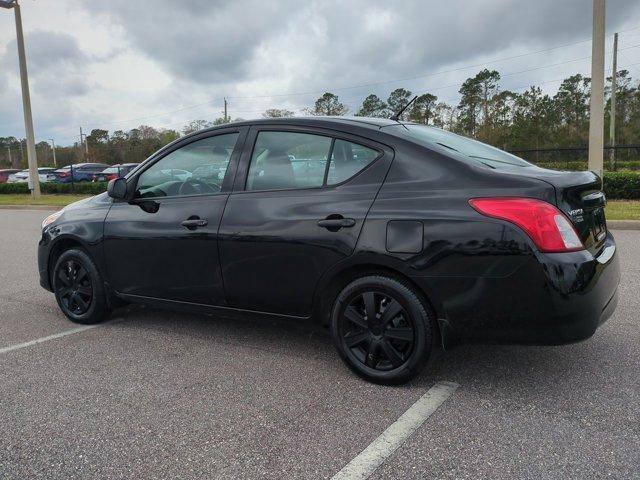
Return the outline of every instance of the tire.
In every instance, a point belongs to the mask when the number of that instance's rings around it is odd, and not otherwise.
[[[53,270],[52,283],[57,303],[66,317],[74,323],[87,324],[93,324],[98,323],[105,319],[110,313],[103,279],[94,263],[87,253],[82,250],[74,248],[63,252],[57,260]]]
[[[351,282],[339,293],[334,303],[331,316],[331,326],[334,343],[341,358],[354,373],[371,382],[390,385],[405,383],[420,373],[427,363],[434,348],[435,328],[435,317],[430,308],[424,304],[410,286],[399,280],[390,277],[377,275],[362,277]],[[370,322],[372,315],[376,319]]]

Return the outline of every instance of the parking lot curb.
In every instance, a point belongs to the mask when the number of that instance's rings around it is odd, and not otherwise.
[[[607,220],[607,227],[612,230],[640,230],[640,220]]]
[[[40,205],[0,205],[0,209],[27,210],[41,210],[45,211],[58,210],[64,207],[61,206]]]

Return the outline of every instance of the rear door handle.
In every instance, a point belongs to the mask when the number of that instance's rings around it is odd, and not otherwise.
[[[187,229],[194,230],[198,228],[199,227],[203,227],[207,225],[209,225],[208,224],[207,220],[203,219],[195,218],[191,218],[181,222],[181,225],[187,228]]]
[[[332,230],[337,230],[341,228],[350,228],[356,225],[356,221],[351,218],[331,218],[329,219],[324,219],[317,222],[318,226]]]

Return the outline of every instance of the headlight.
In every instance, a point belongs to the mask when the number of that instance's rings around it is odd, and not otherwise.
[[[42,222],[42,229],[43,229],[55,221],[62,215],[63,211],[64,210],[60,210],[46,217]]]

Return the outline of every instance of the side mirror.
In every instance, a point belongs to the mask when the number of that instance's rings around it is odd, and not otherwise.
[[[125,199],[127,192],[127,183],[125,178],[117,178],[109,181],[107,191],[109,197],[116,199]]]

